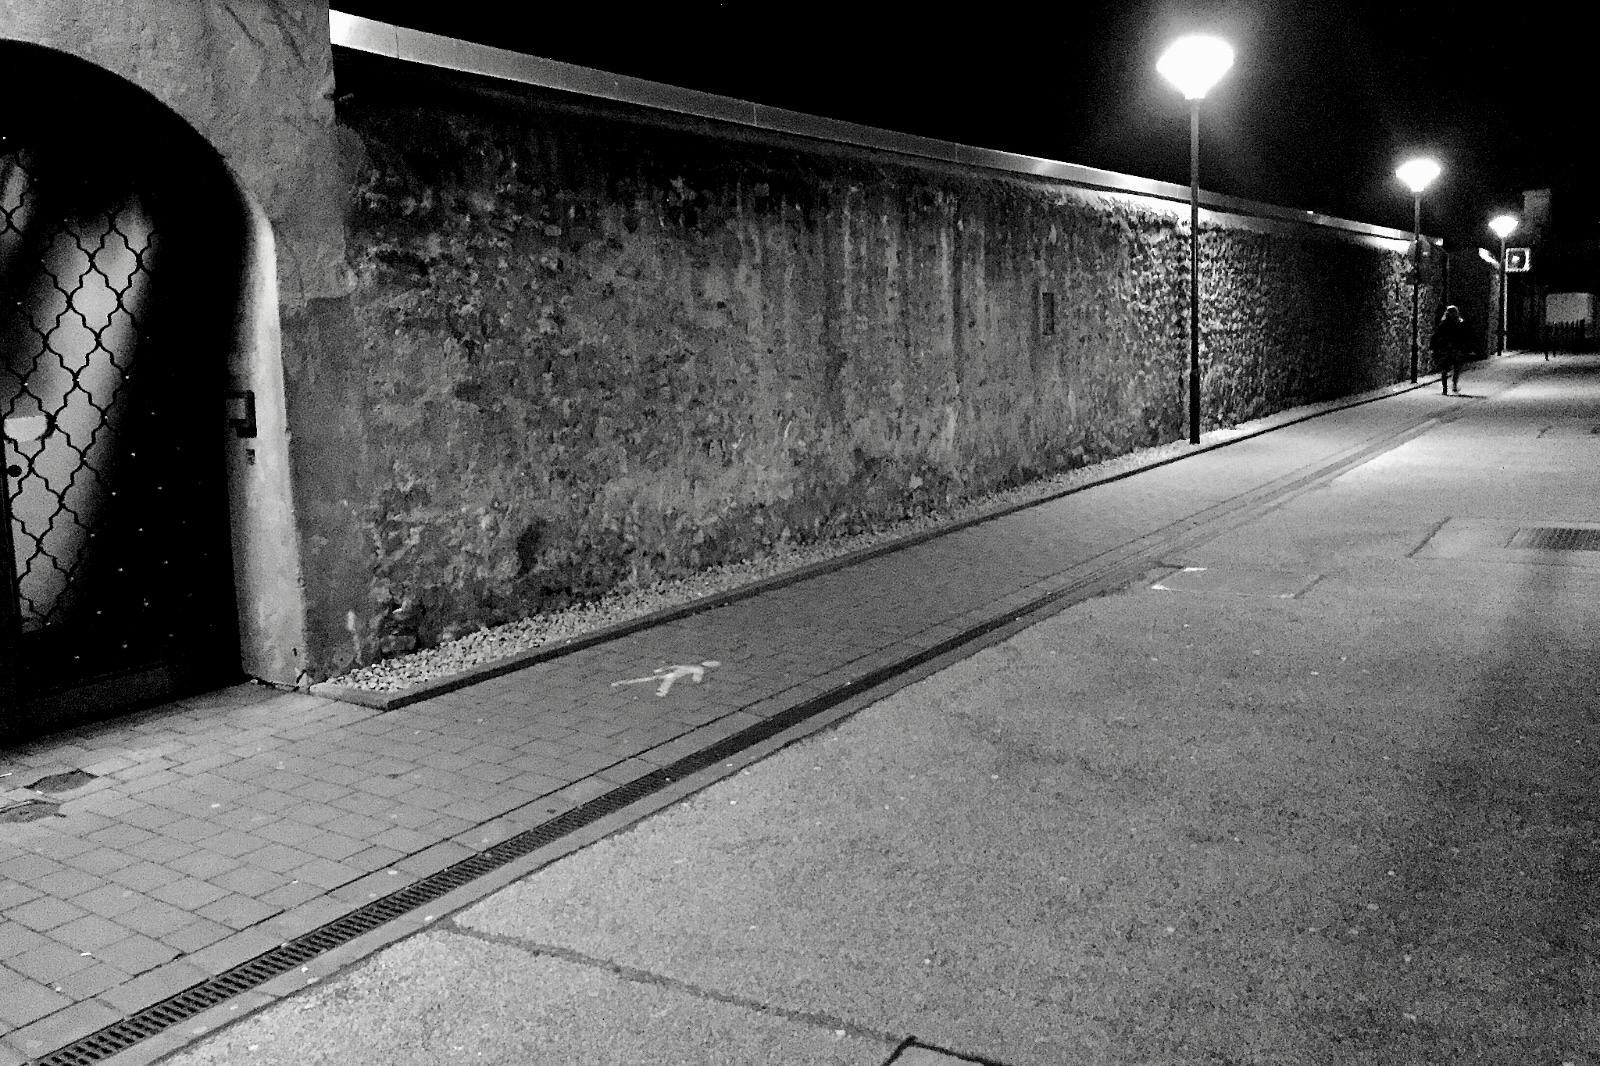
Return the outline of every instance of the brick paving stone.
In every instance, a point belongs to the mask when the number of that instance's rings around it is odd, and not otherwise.
[[[303,847],[305,843],[321,835],[323,831],[315,826],[286,818],[260,828],[256,835],[272,842],[298,848]]]
[[[46,936],[19,923],[0,920],[0,961],[9,958],[49,942]]]
[[[102,962],[97,963],[65,977],[51,986],[54,990],[74,1001],[86,999],[97,995],[105,989],[125,982],[130,976],[118,968]]]
[[[38,1056],[70,1043],[118,1019],[119,1015],[114,1009],[94,999],[89,999],[68,1006],[7,1035],[7,1041],[30,1056]]]
[[[503,818],[498,818],[465,831],[454,838],[454,842],[470,848],[481,850],[489,848],[523,831],[522,827],[514,821]]]
[[[65,868],[61,863],[41,855],[31,854],[22,854],[0,861],[0,874],[17,882],[31,883]]]
[[[451,841],[444,841],[415,854],[406,857],[395,863],[396,867],[405,872],[421,877],[434,873],[476,854],[476,849]]]
[[[37,932],[45,932],[83,916],[85,912],[72,904],[50,897],[42,897],[11,909],[6,914],[7,918]]]
[[[259,811],[270,813],[276,813],[298,804],[300,800],[293,795],[279,791],[264,788],[250,795],[249,800],[251,807]]]
[[[85,839],[94,844],[112,848],[133,848],[155,838],[155,833],[133,826],[123,826],[123,824],[115,824],[87,835]]]
[[[66,818],[53,818],[40,826],[35,825],[35,832],[42,831],[47,835],[28,840],[27,847],[35,855],[57,863],[63,863],[73,856],[86,852],[95,846],[76,836],[71,836],[58,828],[67,823]],[[94,832],[93,828],[84,832]]]
[[[445,807],[441,813],[464,820],[469,826],[485,822],[526,801],[520,800],[494,803],[475,800],[462,800]]]
[[[115,870],[123,868],[138,861],[135,857],[117,849],[103,846],[95,846],[66,860],[67,864],[85,873],[97,875],[105,875]]]
[[[81,951],[95,952],[100,948],[129,936],[130,931],[127,927],[97,915],[87,914],[50,931],[50,938],[71,948]]]
[[[354,801],[363,800],[369,804],[376,799],[381,803],[382,798],[396,795],[410,787],[408,774],[395,777],[383,777],[369,778],[357,783],[358,793],[345,798]],[[351,810],[361,811],[365,808],[354,803],[345,803],[342,799],[339,804]]]
[[[575,782],[553,794],[554,798],[571,801],[574,806],[584,803],[612,790],[615,786],[595,778],[586,778]]]
[[[570,779],[565,777],[538,773],[524,772],[506,782],[506,787],[510,790],[536,797],[551,793],[570,783]]]
[[[161,758],[153,758],[137,761],[113,775],[118,780],[124,782],[131,782],[156,775],[170,768],[173,763]]]
[[[331,896],[353,906],[359,906],[384,897],[418,880],[416,875],[393,869],[386,869],[377,871],[332,891]]]
[[[362,850],[368,845],[342,834],[323,829],[295,844],[296,848],[317,857],[338,860]],[[284,843],[295,843],[291,839]]]
[[[171,868],[185,875],[203,880],[208,880],[239,867],[239,860],[205,850],[200,850],[175,860],[170,864]]]
[[[313,884],[326,890],[330,890],[358,878],[365,872],[336,861],[319,858],[293,871],[294,877],[302,882]]]
[[[154,839],[144,842],[136,849],[138,856],[152,863],[164,864],[196,850],[196,845],[183,841],[158,835]]]
[[[169,997],[207,979],[210,975],[181,961],[175,961],[110,989],[100,995],[99,999],[125,1015],[130,1014]]]
[[[189,923],[159,938],[165,944],[175,949],[183,956],[222,939],[234,932],[233,928],[208,919],[193,918]]]
[[[370,843],[375,846],[392,849],[404,854],[408,854],[420,851],[436,842],[432,836],[415,830],[397,826],[393,826],[371,838]]]
[[[147,791],[182,780],[180,776],[172,769],[162,769],[157,772],[125,781],[118,787],[118,791],[126,795],[142,796]]]
[[[284,819],[309,827],[317,827],[340,816],[341,808],[331,807],[324,801],[313,802],[308,801],[286,809],[282,812]]]
[[[281,912],[282,908],[242,894],[231,894],[198,909],[197,913],[210,921],[224,925],[233,930],[246,928],[272,917]]]
[[[156,889],[149,894],[155,898],[186,910],[193,911],[226,895],[227,891],[206,881],[190,877],[186,877]]]
[[[394,798],[390,805],[400,804],[408,807],[437,812],[455,801],[455,795],[443,788],[428,784],[414,787]]]
[[[177,956],[177,950],[141,934],[136,934],[102,949],[95,955],[99,960],[110,964],[132,975],[137,975],[162,964]]]
[[[405,853],[386,847],[374,846],[340,860],[346,865],[365,873],[391,866],[405,857]],[[429,839],[438,839],[435,835]]]
[[[0,913],[37,897],[42,894],[36,887],[16,881],[6,879],[0,881]]]
[[[304,865],[314,857],[310,853],[281,844],[270,844],[251,854],[250,863],[275,872],[284,873]]]
[[[148,893],[157,888],[181,879],[184,875],[154,862],[142,862],[110,873],[108,879],[133,890]]]
[[[597,776],[618,785],[629,783],[657,769],[648,763],[636,758],[629,758],[599,771]]]
[[[223,752],[208,752],[203,754],[198,754],[191,758],[187,758],[178,763],[175,768],[178,773],[185,775],[195,775],[202,774],[233,761],[233,756]]]
[[[269,842],[251,833],[236,828],[227,830],[206,840],[206,851],[232,858],[244,858],[249,861],[247,857],[267,846]]]
[[[207,773],[197,776],[187,783],[187,787],[199,794],[210,798],[212,802],[227,802],[249,794],[252,790],[249,786],[232,780],[215,773]],[[225,761],[218,764],[217,769],[230,765],[232,761],[232,756],[223,756]]]
[[[223,831],[224,827],[204,818],[189,816],[161,828],[160,832],[162,836],[193,843],[199,843]]]
[[[72,903],[90,913],[108,918],[114,918],[135,908],[145,902],[150,898],[118,884],[108,884],[72,898]]]
[[[77,869],[65,869],[40,879],[35,883],[45,894],[58,898],[68,898],[102,886],[106,883],[104,879]]]
[[[324,896],[320,896],[268,920],[259,927],[280,937],[284,941],[290,941],[341,917],[355,909],[345,901]]]
[[[183,962],[209,975],[215,976],[280,945],[284,940],[273,932],[253,926],[186,955]]]
[[[323,895],[325,891],[319,886],[298,880],[294,880],[289,883],[257,896],[262,902],[284,909],[295,907]]]
[[[498,784],[516,776],[520,771],[516,766],[497,763],[485,763],[472,766],[460,771],[463,776],[472,780],[494,784]]]
[[[209,879],[213,883],[230,891],[250,896],[257,896],[288,884],[292,879],[286,873],[267,870],[247,864],[236,869]]]
[[[94,964],[95,958],[78,950],[48,941],[5,960],[6,966],[34,980],[47,985]]]
[[[189,912],[164,901],[153,899],[149,900],[115,918],[117,923],[140,934],[155,938],[160,938],[181,928],[191,920]]]

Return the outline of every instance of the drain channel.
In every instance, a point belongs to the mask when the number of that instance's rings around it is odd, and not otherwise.
[[[1600,529],[1561,527],[1526,527],[1518,530],[1507,544],[1507,548],[1566,551],[1600,551]]]
[[[239,995],[642,799],[773,737],[846,701],[1031,616],[1066,607],[1130,583],[1160,554],[1218,534],[1217,523],[1291,494],[1387,451],[1421,430],[1415,427],[1342,455],[1321,469],[1249,492],[1100,556],[1098,567],[1072,583],[1042,595],[905,658],[868,673],[752,725],[708,747],[632,781],[301,936],[33,1061],[33,1066],[89,1066]]]

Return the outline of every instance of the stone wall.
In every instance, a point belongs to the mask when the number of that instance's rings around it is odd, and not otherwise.
[[[484,85],[340,54],[338,115],[352,196],[346,241],[356,280],[344,342],[359,352],[353,365],[321,367],[312,404],[348,445],[345,465],[326,483],[299,492],[342,504],[338,520],[308,533],[346,548],[345,574],[364,578],[342,649],[324,641],[321,672],[498,621],[747,556],[777,542],[859,529],[1186,433],[1187,205],[966,169]],[[1322,227],[1203,215],[1204,424],[1216,426],[1397,381],[1408,371],[1411,277],[1403,248]],[[1437,308],[1431,268],[1422,303],[1424,347]]]

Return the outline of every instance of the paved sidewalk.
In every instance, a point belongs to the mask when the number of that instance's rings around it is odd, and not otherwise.
[[[0,753],[0,789],[6,802],[31,801],[39,819],[0,826],[0,1066],[41,1057],[525,832],[580,813],[629,783],[664,780],[662,771],[735,736],[771,735],[852,694],[887,692],[987,635],[1134,579],[1171,554],[1460,412],[1473,398],[1446,398],[1426,387],[1300,422],[704,612],[692,614],[390,712],[247,684]],[[1496,392],[1536,367],[1519,357],[1472,368],[1469,393]]]

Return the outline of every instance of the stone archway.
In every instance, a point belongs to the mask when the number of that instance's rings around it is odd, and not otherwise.
[[[241,618],[263,616],[254,585],[238,591],[239,554],[259,541],[261,450],[260,426],[242,422],[265,407],[282,438],[281,402],[254,398],[262,357],[277,367],[271,232],[211,145],[164,105],[137,87],[90,63],[43,47],[0,41],[0,90],[31,103],[0,121],[0,415],[6,419],[0,501],[0,736],[25,737],[241,679]]]

